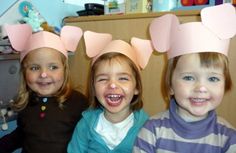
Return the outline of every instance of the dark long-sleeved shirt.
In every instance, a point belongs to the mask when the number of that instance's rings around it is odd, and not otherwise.
[[[18,148],[21,147],[23,153],[66,153],[67,145],[71,138],[74,129],[77,122],[80,120],[82,111],[86,109],[88,105],[86,97],[77,91],[73,91],[70,97],[63,104],[63,109],[59,108],[58,104],[55,97],[47,97],[45,103],[45,97],[31,96],[30,101],[26,108],[18,113],[17,122],[17,128],[11,133],[5,136],[0,139],[0,153],[9,153]],[[42,111],[42,106],[46,109]],[[43,112],[44,117],[40,116]]]

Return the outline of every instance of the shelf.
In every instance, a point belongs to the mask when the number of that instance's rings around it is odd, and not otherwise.
[[[11,45],[8,39],[0,39],[0,46],[10,46]]]
[[[179,11],[161,12],[142,13],[126,14],[115,14],[107,15],[89,16],[72,16],[64,18],[64,22],[66,23],[90,21],[98,21],[111,20],[134,19],[141,18],[145,18],[156,17],[161,16],[165,14],[170,13],[174,14],[178,16],[196,16],[200,15],[200,10],[179,10]]]
[[[19,59],[19,54],[1,54],[0,52],[0,60],[14,60]]]

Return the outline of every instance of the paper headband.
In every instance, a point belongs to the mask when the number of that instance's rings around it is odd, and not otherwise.
[[[32,34],[32,29],[30,25],[26,24],[19,24],[15,25],[6,25],[5,29],[6,31],[12,46],[15,50],[20,52],[20,60],[22,61],[27,54],[32,51],[36,49],[38,49],[44,47],[52,48],[60,52],[66,56],[68,58],[67,51],[71,51],[73,52],[76,50],[78,43],[81,38],[83,34],[82,30],[78,27],[70,26],[64,26],[61,30],[60,36],[57,35],[50,32],[44,31],[37,32]]]
[[[134,62],[139,69],[141,68],[141,69],[145,68],[152,53],[153,49],[151,42],[152,41],[146,40],[145,40],[133,37],[131,40],[131,45],[128,43],[122,40],[112,40],[112,36],[110,34],[104,33],[98,33],[90,31],[86,31],[85,33],[84,31],[84,37],[86,49],[86,54],[91,58],[93,58],[93,63],[100,56],[106,53],[113,52],[117,52],[127,56],[129,58]]]
[[[218,52],[223,54],[227,56],[230,40],[236,33],[236,18],[235,9],[229,2],[224,4],[202,9],[201,16],[202,22],[192,22],[180,24],[178,19],[175,15],[171,14],[167,14],[161,17],[157,18],[153,20],[150,26],[150,32],[151,40],[155,49],[160,52],[167,52],[168,58],[172,58],[181,55],[190,53],[205,52]]]

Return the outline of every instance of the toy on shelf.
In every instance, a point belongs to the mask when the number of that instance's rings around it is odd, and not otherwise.
[[[199,5],[205,5],[210,2],[207,1],[209,0],[181,0],[181,2],[182,6],[186,6]]]
[[[5,38],[0,38],[0,55],[3,54],[7,54],[14,53],[14,50],[11,46],[10,41],[6,38],[8,37],[3,37]]]
[[[107,14],[124,14],[125,12],[125,0],[107,0],[105,1],[104,2],[104,11],[105,9],[104,13]]]
[[[54,26],[50,26],[47,22],[45,22],[41,24],[41,28],[42,27],[44,31],[48,31],[59,35],[61,30],[60,28]]]
[[[31,26],[33,30],[33,32],[37,32],[43,30],[43,27],[42,29],[41,25],[44,21],[45,20],[41,17],[39,12],[37,11],[36,10],[30,2],[26,1],[22,1],[19,5],[18,7],[19,11],[19,12],[22,16],[23,17],[22,19],[23,23],[27,23],[27,24],[31,25]]]
[[[19,12],[23,17],[27,17],[28,15],[28,11],[32,9],[33,7],[33,6],[30,2],[26,1],[22,1],[19,5],[18,10],[19,8]]]
[[[10,107],[11,103],[15,102],[13,101],[15,100],[10,100],[8,104],[8,106],[2,106],[4,105],[3,101],[0,100],[0,131],[3,130],[3,131],[8,130],[8,122],[11,121],[15,120],[17,115],[17,112],[13,111]]]
[[[217,5],[222,3],[223,0],[180,0],[180,2],[177,7],[172,10],[199,10],[205,7]]]
[[[170,11],[172,11],[175,7],[176,9],[177,4],[177,0],[164,0],[166,1],[162,0],[152,0],[153,5],[152,6],[152,11],[155,12]]]
[[[39,12],[38,12],[34,10],[29,10],[28,13],[27,17],[24,17],[23,20],[25,22],[30,25],[31,25],[33,32],[37,32],[43,30],[43,27],[42,29],[41,25],[44,21],[40,16]]]
[[[232,0],[232,3],[235,7],[236,5],[236,0]]]

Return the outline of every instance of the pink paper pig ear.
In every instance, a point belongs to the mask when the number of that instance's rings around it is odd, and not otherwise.
[[[202,9],[201,13],[202,23],[211,31],[216,34],[219,38],[223,39],[227,39],[231,38],[235,35],[236,31],[236,18],[235,9],[231,4],[227,3],[224,4],[211,7],[207,7],[203,9]]]
[[[112,40],[112,36],[111,34],[103,33],[98,33],[90,31],[86,31],[84,34],[84,37],[86,49],[86,54],[91,58],[97,56]]]
[[[137,38],[136,37],[132,37],[131,39],[131,43],[136,52],[137,59],[140,67],[143,69],[145,68],[153,51],[153,47],[150,40],[146,40]]]
[[[155,19],[151,22],[149,29],[150,34],[153,45],[156,51],[161,52],[165,52],[169,50],[171,46],[171,40],[172,36],[170,35],[174,35],[179,25],[179,21],[177,17],[175,15],[171,14],[167,14]]]
[[[75,51],[80,40],[83,34],[83,30],[82,32],[81,28],[73,26],[64,26],[61,30],[60,37],[61,35],[61,39],[64,44],[66,50],[74,52]]]
[[[30,37],[31,37],[32,33],[32,29],[30,25],[26,24],[17,24],[15,25],[6,25],[5,28],[7,34],[9,39],[12,46],[15,50],[20,52],[25,50],[27,48],[25,48]]]

